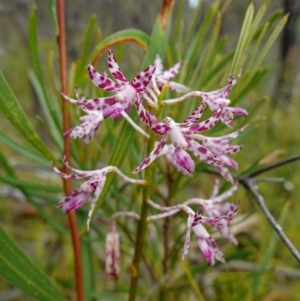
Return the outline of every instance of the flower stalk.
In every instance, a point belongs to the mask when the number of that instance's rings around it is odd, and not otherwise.
[[[129,301],[134,301],[136,296],[138,286],[139,272],[139,268],[142,256],[142,252],[146,233],[148,217],[149,207],[148,200],[151,199],[151,194],[153,190],[153,184],[154,164],[152,164],[145,169],[145,180],[146,184],[143,188],[142,207],[141,206],[140,220],[138,221],[138,225],[136,237],[134,257],[131,266],[131,278],[129,296]],[[168,84],[165,84],[162,89],[161,93],[158,97],[158,107],[155,114],[158,118],[162,111],[162,101],[164,96],[168,90]],[[155,135],[153,131],[151,131],[147,146],[147,154],[153,149],[156,139]]]
[[[68,220],[71,233],[74,256],[76,289],[77,301],[84,301],[83,284],[82,270],[81,257],[81,240],[78,232],[75,212],[68,213]],[[57,37],[57,41],[59,49],[60,70],[61,92],[65,94],[68,92],[67,85],[66,51],[65,38],[65,17],[64,0],[57,0],[57,15],[59,28],[59,32]],[[63,128],[64,132],[70,128],[70,119],[68,111],[69,103],[62,98],[62,106],[63,124]],[[70,137],[64,137],[64,153],[68,162],[70,162],[71,157],[70,142]],[[63,179],[64,190],[66,195],[70,193],[72,189],[70,179]],[[65,173],[69,173],[69,170],[67,166],[64,166],[63,171]]]

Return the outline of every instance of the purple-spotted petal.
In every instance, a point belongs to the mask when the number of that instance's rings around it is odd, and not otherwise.
[[[80,120],[82,124],[73,128],[69,130],[64,133],[64,137],[69,136],[74,139],[78,139],[83,138],[83,140],[84,144],[88,144],[94,135],[96,131],[101,123],[103,119],[103,115],[100,112],[97,114],[92,113],[85,116],[80,117]]]
[[[231,222],[235,217],[237,213],[239,202],[231,203],[221,203],[223,204],[215,203],[210,203],[208,202],[203,204],[203,207],[206,212],[209,216],[210,217],[203,218],[203,222],[216,227],[223,237],[227,238],[231,243],[237,244],[237,241],[233,234],[230,231],[229,226]]]
[[[105,119],[111,117],[119,117],[122,112],[127,108],[127,105],[123,103],[118,102],[113,105],[103,110],[103,116]]]
[[[118,82],[128,84],[126,83],[130,83],[128,81],[123,74],[119,67],[119,66],[116,61],[112,50],[110,48],[108,51],[108,67],[111,74]]]
[[[220,118],[222,113],[222,110],[218,110],[220,111],[215,112],[213,116],[206,120],[192,126],[188,128],[188,131],[191,133],[197,133],[209,130],[210,129],[214,126],[216,125]]]
[[[159,55],[156,55],[155,61],[154,63],[156,67],[155,74],[157,74],[158,75],[163,73],[163,66],[162,61]]]
[[[89,172],[82,171],[76,170],[77,174],[66,174],[62,172],[57,168],[53,165],[52,166],[53,170],[59,175],[64,178],[67,179],[80,179],[85,178],[91,176],[91,173]]]
[[[241,115],[245,117],[249,116],[248,115],[248,112],[245,110],[241,108],[227,107],[225,107],[222,112],[222,114],[220,119],[223,123],[229,127],[232,127],[232,122],[235,114],[236,115]]]
[[[160,76],[161,77],[165,80],[168,81],[172,78],[176,76],[179,72],[182,64],[182,62],[177,62],[174,66],[167,70],[163,72]]]
[[[177,92],[182,93],[188,92],[190,89],[190,88],[182,84],[175,82],[171,81],[167,83],[169,83],[169,90]]]
[[[89,63],[88,68],[88,73],[90,78],[96,86],[106,91],[111,92],[118,92],[123,90],[124,88],[124,84],[118,84],[113,81],[106,76],[104,76],[100,74],[95,70],[91,64],[92,63]]]
[[[103,189],[106,179],[106,177],[104,173],[101,174],[96,176],[94,176],[89,179],[89,185],[94,188],[93,189],[94,193],[94,197],[91,203],[88,215],[87,224],[87,230],[89,230],[89,228],[90,222],[95,205]]]
[[[168,133],[171,129],[170,127],[163,123],[158,121],[154,115],[150,112],[146,111],[142,104],[137,97],[134,102],[136,107],[137,113],[141,121],[147,125],[151,127],[151,128],[154,132],[155,133],[159,135],[164,135]]]
[[[228,157],[224,155],[220,155],[219,157],[222,161],[222,162],[228,166],[229,166],[235,170],[238,168],[238,163],[234,160],[233,159]]]
[[[189,173],[193,173],[195,168],[195,166],[194,162],[188,153],[183,149],[177,147],[176,149],[175,147],[174,158],[175,162]]]
[[[193,140],[190,140],[189,142],[190,146],[189,147],[190,151],[192,151],[197,158],[204,162],[215,166],[219,166],[223,164],[223,162],[216,156],[206,148],[199,144]]]
[[[186,169],[182,167],[176,162],[174,154],[175,150],[175,149],[174,145],[170,144],[169,145],[165,145],[163,151],[165,155],[167,160],[180,172],[185,175],[188,175],[189,173]]]
[[[114,231],[107,233],[106,240],[105,263],[105,267],[106,275],[109,279],[113,277],[116,281],[119,277],[120,271],[120,253],[119,238],[119,234]]]
[[[230,172],[227,167],[226,167],[222,165],[218,165],[220,166],[216,166],[216,168],[218,171],[226,180],[232,184],[234,184],[234,180]]]
[[[224,258],[223,254],[220,250],[217,244],[209,234],[202,224],[207,218],[202,216],[197,212],[196,213],[192,224],[192,228],[194,232],[197,236],[198,241],[198,245],[203,254],[208,262],[209,265],[213,265],[215,263],[215,259],[217,259],[223,262],[225,261]]]
[[[192,113],[189,117],[185,119],[181,125],[183,127],[189,127],[193,125],[198,122],[202,115],[204,111],[205,106],[201,104],[201,105],[197,107],[195,111],[193,112]]]
[[[210,98],[216,100],[214,99],[223,98],[223,99],[227,98],[230,93],[233,86],[238,80],[240,78],[241,74],[241,72],[237,75],[236,79],[233,75],[234,74],[230,74],[228,81],[228,84],[224,87],[220,89],[215,91],[205,93],[210,97]]]
[[[139,172],[151,164],[160,154],[162,152],[165,145],[167,139],[167,135],[164,135],[162,139],[157,145],[154,149],[150,154],[149,156],[145,158],[142,162],[133,172],[133,173],[137,173]]]
[[[87,184],[87,182],[82,183],[79,187],[75,189],[58,204],[57,208],[62,208],[64,213],[67,214],[79,208],[85,204],[88,200],[89,196],[92,191],[91,187]]]
[[[156,68],[155,64],[154,64],[152,65],[151,65],[143,71],[137,74],[137,76],[131,81],[131,85],[136,91],[139,94],[143,93],[146,88],[148,85],[154,73]]]
[[[204,104],[213,112],[215,112],[225,107],[229,104],[230,101],[228,99],[222,98],[215,98],[217,99],[212,98],[206,94],[204,94],[201,96],[202,100],[203,104]]]
[[[222,262],[225,262],[225,260],[224,256],[222,252],[219,248],[217,244],[214,239],[210,236],[211,237],[206,238],[199,236],[198,239],[198,245],[201,251],[205,257],[207,261],[210,266],[214,265],[216,259]]]
[[[106,97],[102,98],[98,98],[85,100],[76,102],[76,105],[82,109],[86,111],[101,111],[113,105],[117,102],[115,98],[116,97]]]
[[[184,245],[182,252],[182,259],[183,261],[186,257],[187,256],[190,243],[190,234],[194,217],[193,215],[189,215],[188,218],[187,222],[187,226]]]

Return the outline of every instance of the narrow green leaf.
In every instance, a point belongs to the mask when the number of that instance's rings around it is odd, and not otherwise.
[[[200,2],[198,5],[196,10],[194,11],[193,16],[186,32],[186,36],[183,45],[182,44],[183,49],[186,49],[188,44],[191,40],[191,37],[194,36],[195,31],[196,23],[199,19],[200,12],[203,6],[205,1],[200,1]],[[176,30],[174,33],[176,34]],[[185,0],[184,2],[186,2]]]
[[[195,294],[197,297],[197,299],[201,301],[205,301],[205,299],[201,291],[200,290],[199,286],[196,282],[189,267],[185,261],[181,261],[183,267],[185,271],[187,278],[188,278],[188,282],[193,290],[194,290]]]
[[[88,300],[92,300],[91,295],[92,292],[95,291],[95,280],[96,280],[94,271],[93,260],[93,256],[90,242],[87,240],[91,238],[90,237],[88,233],[85,234],[85,239],[88,239],[83,241],[82,248],[82,253],[83,271],[84,287],[84,291],[85,299]]]
[[[43,111],[44,112],[49,131],[48,131],[54,141],[59,149],[62,150],[63,146],[63,136],[60,130],[53,117],[55,113],[56,113],[55,108],[53,105],[49,106],[49,102],[47,101],[45,93],[41,83],[36,76],[30,69],[28,73],[29,78],[41,104]]]
[[[196,62],[199,55],[199,49],[201,49],[201,46],[204,38],[208,32],[208,28],[209,29],[211,24],[219,9],[220,5],[220,1],[215,1],[211,6],[206,14],[201,26],[197,32],[197,34],[193,38],[192,43],[188,49],[187,53],[185,57],[185,61],[190,64],[190,63]]]
[[[45,144],[38,136],[35,130],[32,125],[16,98],[5,79],[1,71],[0,72],[0,108],[13,125],[19,132],[29,143],[33,145],[36,150],[37,150],[42,154],[48,159],[52,161],[56,162],[56,159],[49,150]]]
[[[106,50],[116,44],[127,42],[132,42],[137,44],[141,47],[146,51],[148,51],[149,47],[150,40],[148,35],[145,33],[139,30],[133,29],[126,29],[117,32],[111,35],[100,42],[92,53],[91,58],[92,63],[95,63]]]
[[[48,4],[50,8],[51,11],[51,15],[54,28],[55,34],[55,36],[57,36],[59,32],[59,30],[57,18],[56,5],[56,1],[54,0],[48,0]]]
[[[96,24],[96,15],[92,15],[90,18],[83,40],[82,47],[82,52],[81,54],[79,63],[76,69],[76,76],[75,83],[76,83],[80,80],[78,76],[83,73],[84,69],[85,70],[88,63],[89,55],[89,51],[91,44],[92,39]]]
[[[253,20],[253,21],[249,30],[250,31],[249,34],[247,42],[246,41],[247,47],[251,42],[251,41],[256,33],[257,31],[257,29],[266,11],[267,7],[266,3],[265,5],[264,3],[259,9],[256,15]]]
[[[38,34],[37,30],[38,26],[37,21],[37,10],[36,5],[34,5],[29,17],[28,28],[28,37],[29,51],[30,57],[34,72],[29,71],[29,77],[32,84],[37,94],[45,115],[47,122],[49,126],[49,131],[57,146],[62,150],[62,135],[58,125],[55,121],[56,120],[54,117],[56,112],[52,102],[51,103],[47,94],[44,83],[41,65],[40,63],[38,45]]]
[[[0,152],[0,165],[6,172],[8,176],[8,177],[1,175],[2,176],[6,179],[13,179],[13,183],[10,181],[3,181],[19,189],[24,195],[30,204],[32,204],[35,208],[40,216],[45,219],[45,220],[53,229],[59,233],[65,234],[68,233],[65,228],[64,228],[57,223],[53,218],[48,215],[42,207],[41,205],[34,201],[33,196],[39,197],[40,198],[44,200],[49,199],[49,197],[39,193],[39,190],[36,189],[36,187],[32,187],[31,186],[32,190],[26,185],[18,185],[19,181],[16,176],[14,170],[9,164],[4,155]],[[57,202],[57,200],[54,201]]]
[[[7,145],[20,154],[33,161],[43,166],[45,166],[49,167],[49,160],[46,159],[38,153],[33,150],[27,148],[20,144],[19,144],[4,134],[0,132],[0,141],[1,141]]]
[[[55,193],[59,192],[63,192],[63,189],[60,187],[45,185],[33,184],[29,182],[22,181],[10,176],[6,176],[2,174],[0,174],[0,181],[4,182],[13,186],[16,186],[30,189],[34,189],[51,192]]]
[[[36,5],[33,5],[32,9],[29,16],[28,25],[28,42],[30,58],[32,63],[33,69],[38,78],[42,80],[42,72],[41,67],[39,61],[39,55],[37,37],[37,9]]]
[[[151,35],[149,47],[149,50],[143,62],[143,68],[145,68],[154,62],[156,55],[159,54],[162,59],[164,58],[166,51],[170,35],[171,28],[171,24],[172,6],[170,6],[167,11],[163,15],[159,13],[155,21]]]
[[[253,3],[251,3],[248,8],[246,12],[246,14],[242,28],[239,39],[234,58],[231,67],[231,73],[235,74],[239,72],[240,68],[242,67],[244,52],[247,41],[249,35],[252,22],[254,14],[254,7]]]
[[[275,28],[267,41],[264,46],[256,60],[252,70],[253,71],[255,72],[260,66],[267,53],[268,53],[270,49],[281,32],[285,25],[287,21],[289,16],[287,15],[285,15],[280,21]]]
[[[64,298],[45,273],[29,259],[6,232],[0,227],[0,275],[8,281],[23,291],[37,300],[50,301],[55,301],[64,300]]]

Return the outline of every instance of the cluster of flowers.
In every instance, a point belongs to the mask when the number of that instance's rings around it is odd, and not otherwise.
[[[190,232],[192,228],[198,238],[199,247],[210,265],[214,265],[215,259],[224,261],[224,257],[214,240],[202,225],[207,224],[215,227],[219,232],[230,241],[236,244],[236,240],[229,230],[229,224],[235,216],[238,208],[238,203],[220,203],[229,197],[237,188],[227,166],[236,170],[238,163],[228,156],[241,150],[242,145],[232,145],[231,142],[246,128],[244,127],[226,136],[214,137],[208,137],[201,134],[213,127],[220,121],[231,128],[234,115],[240,115],[247,116],[247,112],[240,108],[228,107],[230,102],[227,97],[240,75],[236,79],[231,75],[226,86],[219,90],[210,92],[194,91],[190,92],[188,87],[170,80],[179,73],[181,63],[176,64],[170,69],[164,72],[161,59],[158,55],[155,62],[129,82],[122,73],[114,57],[113,52],[108,50],[108,68],[115,81],[109,78],[107,74],[101,75],[89,63],[88,72],[90,78],[96,86],[106,91],[116,93],[112,96],[100,98],[75,100],[65,95],[65,99],[75,104],[87,114],[80,118],[81,124],[67,131],[64,135],[75,139],[82,138],[85,145],[91,140],[102,121],[108,118],[124,118],[139,132],[148,138],[148,134],[129,117],[128,113],[133,106],[136,110],[140,121],[150,127],[155,134],[162,136],[161,140],[155,144],[155,148],[141,163],[133,172],[137,173],[148,167],[157,157],[164,156],[180,173],[189,174],[195,170],[195,164],[187,150],[194,154],[200,160],[215,167],[226,180],[234,185],[231,189],[217,197],[219,189],[218,181],[209,200],[204,200],[195,198],[178,205],[167,207],[160,206],[149,200],[149,204],[158,210],[165,212],[153,216],[149,216],[147,220],[152,221],[175,214],[181,210],[185,211],[188,217],[186,237],[182,255],[183,260],[187,254],[190,241]],[[62,177],[70,179],[76,179],[89,178],[62,200],[58,206],[66,213],[76,210],[87,202],[90,194],[94,193],[88,216],[87,225],[88,230],[94,206],[104,186],[107,173],[114,172],[126,181],[134,184],[145,185],[145,181],[130,178],[126,176],[115,166],[108,166],[100,170],[84,171],[73,169],[74,174],[64,174],[53,166],[54,170]],[[197,97],[201,100],[200,104],[192,114],[181,123],[176,123],[172,118],[166,117],[160,122],[151,111],[145,109],[143,103],[147,103],[149,107],[157,107],[159,95],[166,84],[170,90],[187,94],[181,97],[163,101],[162,105],[174,104],[192,97]],[[119,270],[119,244],[114,219],[120,215],[125,215],[140,219],[136,213],[122,212],[112,216],[111,230],[107,238],[107,273],[116,278]],[[199,212],[195,212],[188,206],[192,204],[200,205],[208,216],[202,216]],[[203,121],[199,121],[206,107],[211,110],[213,116]],[[71,168],[64,158],[64,164]],[[167,145],[168,137],[171,143]]]

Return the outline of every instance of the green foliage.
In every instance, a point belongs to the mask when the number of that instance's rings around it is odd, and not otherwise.
[[[22,136],[24,138],[39,152],[43,155],[50,160],[56,161],[55,157],[52,154],[42,140],[40,139],[32,125],[29,119],[24,112],[21,107],[18,101],[15,97],[4,77],[0,71],[0,108],[2,111],[12,124],[19,132]]]
[[[12,283],[37,300],[52,301],[64,300],[62,295],[49,279],[24,253],[16,244],[8,234],[0,227],[0,275],[2,276]]]

